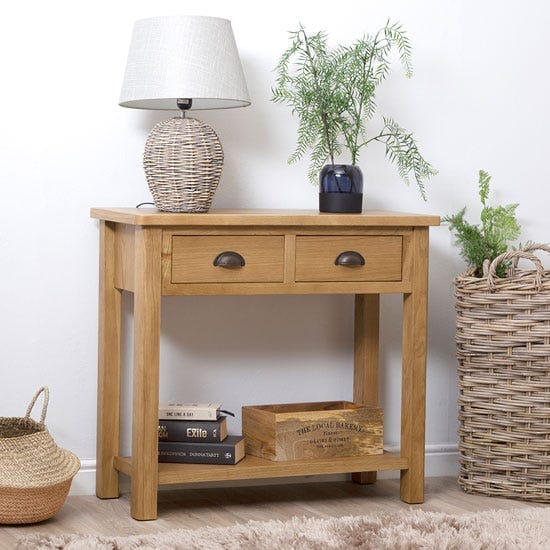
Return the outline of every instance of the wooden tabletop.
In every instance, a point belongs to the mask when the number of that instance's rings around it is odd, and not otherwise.
[[[316,210],[279,210],[257,209],[213,209],[206,213],[174,213],[162,212],[153,208],[91,208],[91,217],[102,220],[132,225],[151,226],[252,226],[260,225],[281,226],[381,226],[436,226],[440,224],[440,217],[433,215],[383,211],[366,211],[360,214],[344,214],[320,213]]]

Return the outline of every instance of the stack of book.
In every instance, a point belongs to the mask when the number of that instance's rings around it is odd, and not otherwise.
[[[220,411],[221,403],[170,403],[159,407],[158,446],[159,462],[171,462],[213,464],[236,464],[245,456],[244,437],[227,435],[227,427],[226,416],[221,415]]]

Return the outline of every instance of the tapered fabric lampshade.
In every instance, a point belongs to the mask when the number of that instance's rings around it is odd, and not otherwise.
[[[162,211],[191,213],[208,211],[220,178],[224,157],[220,141],[213,129],[203,122],[184,115],[188,109],[217,109],[243,107],[251,104],[230,21],[221,18],[198,16],[168,16],[140,20],[135,23],[119,104],[125,107],[142,109],[181,110],[181,116],[157,123],[147,138],[143,161],[146,177],[155,205]]]
[[[242,107],[251,104],[230,21],[220,18],[201,16],[166,16],[140,20],[135,22],[119,104],[125,107],[148,109],[178,110],[177,98],[193,99],[191,109],[212,109]]]

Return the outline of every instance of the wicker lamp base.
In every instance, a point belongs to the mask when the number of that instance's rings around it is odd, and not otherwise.
[[[193,118],[176,117],[158,123],[151,131],[146,142],[143,161],[147,181],[156,207],[161,211],[174,212],[199,213],[208,211],[220,179],[224,159],[222,147],[218,137],[212,128],[203,122]]]

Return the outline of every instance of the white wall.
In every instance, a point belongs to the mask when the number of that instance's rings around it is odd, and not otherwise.
[[[285,162],[294,145],[296,124],[288,109],[269,102],[273,66],[287,43],[287,32],[301,22],[310,30],[327,29],[335,42],[344,42],[381,27],[388,17],[402,21],[413,41],[415,76],[407,81],[396,68],[379,92],[380,113],[391,115],[414,132],[425,155],[441,171],[429,187],[429,202],[423,203],[414,187],[405,188],[379,146],[363,154],[360,162],[366,177],[366,207],[443,214],[455,212],[465,204],[478,214],[475,191],[478,170],[483,167],[493,175],[496,201],[518,203],[524,239],[550,240],[548,137],[550,82],[547,71],[549,6],[541,0],[522,5],[509,1],[455,1],[451,0],[319,3],[280,1],[266,9],[266,4],[209,0],[198,3],[142,0],[87,3],[56,0],[12,3],[3,7],[0,19],[0,50],[2,57],[0,160],[3,205],[0,216],[0,301],[2,308],[0,339],[0,415],[21,415],[38,385],[50,386],[51,403],[47,422],[58,443],[75,451],[93,469],[95,437],[98,224],[87,217],[90,206],[131,206],[150,199],[141,166],[142,147],[150,127],[167,115],[118,108],[117,104],[133,20],[163,14],[201,14],[231,18],[253,102],[251,108],[199,114],[219,132],[227,159],[214,207],[317,208],[317,189],[306,182],[307,162],[289,167]],[[342,399],[351,397],[352,298],[348,296],[198,297],[163,299],[161,399],[219,400],[236,412],[246,403]],[[427,422],[427,443],[432,451],[453,450],[456,443],[456,381],[454,351],[453,276],[464,268],[446,227],[432,229]],[[399,443],[400,297],[383,297],[382,397],[386,420],[385,439],[390,446]],[[126,381],[131,358],[130,328],[124,341]],[[124,304],[125,318],[131,319],[131,299]],[[238,432],[238,420],[230,428]]]

